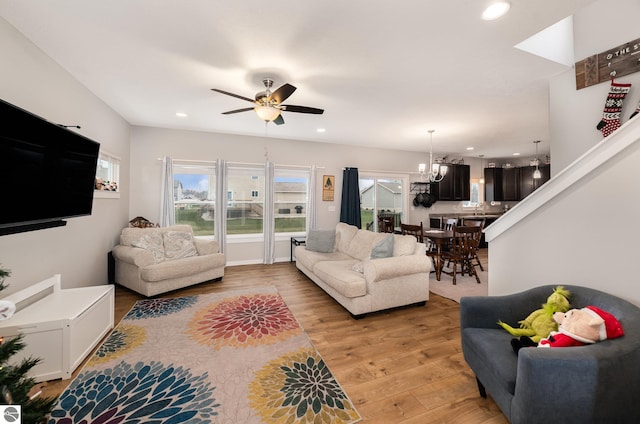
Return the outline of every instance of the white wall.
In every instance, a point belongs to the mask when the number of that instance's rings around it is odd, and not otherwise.
[[[493,295],[512,293],[543,284],[574,284],[588,286],[618,295],[640,305],[640,291],[634,269],[638,251],[636,240],[640,239],[640,227],[635,225],[635,219],[640,213],[640,200],[638,186],[640,179],[640,143],[636,142],[575,184],[494,239],[489,242],[489,293]],[[550,87],[552,172],[556,175],[590,149],[602,142],[602,134],[595,128],[601,117],[609,86],[607,82],[580,90],[575,89],[574,70],[553,79]],[[635,0],[599,0],[574,17],[577,60],[608,49],[640,37],[640,28],[636,21],[640,13],[640,3]],[[618,78],[620,82],[633,82],[633,86],[626,100],[621,122],[626,123],[630,114],[636,107],[640,98],[640,73]],[[633,120],[626,127],[640,134],[636,128],[640,123]],[[615,133],[602,143],[614,142]]]
[[[336,176],[335,200],[329,203],[321,200],[321,181],[318,181],[318,228],[332,228],[339,220],[343,167],[358,167],[361,175],[368,171],[389,171],[391,176],[405,176],[417,171],[419,163],[425,161],[428,153],[420,154],[414,152],[374,149],[332,144],[201,132],[143,127],[133,127],[131,138],[131,178],[132,182],[130,216],[143,216],[156,223],[159,219],[161,164],[157,159],[166,155],[174,159],[207,160],[225,159],[230,162],[264,163],[266,153],[276,165],[314,165],[324,168],[318,171],[319,178],[326,174]],[[438,202],[429,209],[410,205],[408,197],[406,209],[407,213],[406,222],[417,223],[421,221],[428,227],[428,214],[462,212],[461,202]],[[243,243],[242,245],[228,244],[226,253],[229,264],[254,263],[264,254],[261,245]],[[289,241],[279,241],[276,246],[276,259],[281,260],[289,259]],[[479,160],[472,160],[472,177],[479,177]],[[408,176],[413,182],[419,178],[416,173]]]
[[[601,120],[604,106],[610,84],[605,82],[578,90],[575,87],[575,70],[571,69],[550,81],[550,124],[552,168],[553,176],[602,139],[602,133],[595,127]],[[640,15],[640,3],[636,0],[600,0],[585,8],[574,16],[574,37],[575,59],[579,61],[640,37],[640,27],[637,20]],[[633,84],[629,93],[624,100],[621,121],[625,123],[640,101],[640,72],[616,78],[616,82]]]
[[[588,157],[562,172],[499,220],[486,231],[489,244],[489,293],[493,295],[518,292],[530,287],[546,284],[571,284],[587,286],[615,294],[640,305],[640,290],[634,266],[638,256],[637,241],[640,237],[640,228],[634,222],[640,214],[640,203],[638,199],[638,189],[640,154],[640,120],[627,124],[596,147],[597,153],[589,152]],[[497,229],[529,207],[528,203],[540,203],[525,219],[515,220],[501,234]],[[616,148],[620,143],[625,145],[629,139],[632,143],[608,160],[602,160],[608,148]],[[592,162],[603,162],[584,176],[580,176]],[[577,182],[564,188],[564,182],[573,180]]]
[[[57,273],[62,274],[62,283],[65,288],[103,284],[107,282],[107,254],[116,242],[121,229],[128,222],[129,190],[129,125],[118,115],[4,20],[0,17],[0,50],[2,54],[2,64],[0,68],[0,98],[53,122],[82,126],[79,133],[101,143],[101,147],[122,159],[121,173],[120,177],[122,190],[121,199],[95,199],[91,216],[68,219],[67,226],[0,237],[0,262],[4,268],[11,269],[12,275],[7,280],[9,287],[2,292],[4,296]]]

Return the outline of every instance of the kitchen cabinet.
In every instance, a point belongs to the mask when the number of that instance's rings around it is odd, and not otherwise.
[[[485,201],[489,202],[494,201],[518,201],[523,199],[550,179],[550,165],[544,165],[539,167],[543,178],[536,180],[533,179],[533,174],[535,167],[491,168],[484,168],[485,188]]]
[[[502,201],[504,196],[503,194],[502,179],[502,168],[484,168],[485,190],[485,202]]]
[[[502,178],[503,196],[502,200],[507,201],[516,201],[520,200],[520,177],[519,168],[503,168]]]
[[[539,179],[534,179],[533,175],[535,171],[535,166],[531,166],[519,168],[520,172],[520,199],[524,199],[526,197],[550,179],[550,165],[543,165],[538,167],[542,177]]]
[[[443,179],[438,185],[438,200],[450,200],[454,201],[465,200],[470,200],[470,166],[462,164],[445,164],[448,168],[447,173]]]

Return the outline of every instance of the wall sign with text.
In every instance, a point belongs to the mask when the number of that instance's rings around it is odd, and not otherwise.
[[[580,89],[600,83],[609,81],[613,78],[631,74],[640,71],[640,39],[636,39],[601,53],[589,57],[580,61],[575,63],[576,89]]]

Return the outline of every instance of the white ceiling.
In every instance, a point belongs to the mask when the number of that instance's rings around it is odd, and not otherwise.
[[[491,0],[406,0],[402,1],[340,0],[309,1],[291,0],[260,1],[172,0],[0,0],[0,15],[20,31],[132,124],[422,151],[428,150],[428,129],[435,129],[433,141],[435,152],[491,158],[508,157],[517,152],[532,156],[535,150],[533,140],[541,139],[540,152],[549,151],[548,79],[570,68],[512,47],[580,9],[594,0],[513,0],[509,15],[494,21],[482,21],[479,16]],[[252,111],[231,115],[220,112],[252,106],[248,102],[210,91],[217,88],[249,97],[262,90],[263,77],[275,78],[275,88],[286,82],[298,88],[286,103],[326,109],[323,116],[284,112],[285,125],[263,124]],[[188,114],[187,118],[176,117],[176,111]]]

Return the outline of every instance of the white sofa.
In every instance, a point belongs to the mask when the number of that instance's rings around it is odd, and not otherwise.
[[[323,235],[313,231],[308,234],[306,246],[297,246],[295,252],[297,268],[307,276],[351,313],[356,319],[368,313],[411,304],[425,304],[429,297],[429,275],[432,265],[426,254],[426,247],[412,236],[383,233],[376,233],[339,222],[335,228],[334,239],[327,241],[327,232]],[[380,257],[379,246],[388,237],[392,237],[393,254],[388,257]],[[324,237],[325,244],[333,240],[333,246],[326,248],[318,247],[314,239]]]
[[[213,240],[202,240],[193,237],[192,228],[188,225],[175,225],[170,227],[154,228],[123,228],[120,238],[120,244],[114,247],[112,252],[115,262],[115,282],[148,297],[211,280],[218,280],[223,277],[226,260],[225,255],[219,252],[219,243]]]

